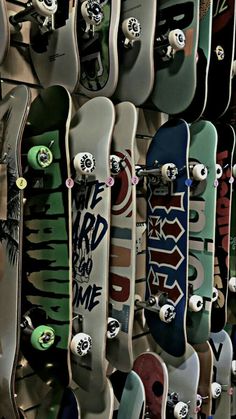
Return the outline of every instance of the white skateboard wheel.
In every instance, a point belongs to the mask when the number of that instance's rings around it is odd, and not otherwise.
[[[99,2],[94,0],[87,0],[82,3],[81,8],[81,13],[86,23],[90,25],[97,26],[102,22],[104,16],[102,8]]]
[[[192,169],[192,175],[194,179],[194,180],[198,181],[202,181],[206,179],[207,177],[208,172],[206,166],[202,164],[196,164]]]
[[[232,69],[232,77],[235,77],[236,73],[236,59],[234,62],[233,60]]]
[[[141,27],[140,23],[137,18],[132,17],[125,19],[122,23],[122,30],[125,37],[125,45],[131,44],[132,45],[134,41],[138,40],[140,38],[141,34]]]
[[[159,316],[161,320],[162,321],[166,323],[170,323],[175,317],[176,313],[175,312],[175,307],[169,304],[164,304],[160,309]]]
[[[214,302],[218,300],[219,293],[217,288],[215,287],[213,287],[212,300],[212,302]]]
[[[115,338],[118,334],[120,330],[120,325],[119,321],[111,317],[108,317],[107,332],[107,337],[108,339],[112,339]]]
[[[222,176],[223,172],[222,167],[218,164],[216,164],[216,179],[220,179]]]
[[[231,370],[233,375],[235,376],[236,374],[236,360],[232,360]]]
[[[180,401],[180,402],[177,403],[174,408],[174,417],[178,419],[185,418],[187,417],[189,408],[188,409],[188,405],[185,403]]]
[[[56,13],[58,5],[57,4],[57,0],[32,0],[32,4],[35,9],[36,12],[40,15],[46,17],[50,16]]]
[[[232,167],[232,174],[235,179],[236,177],[236,165],[235,163]]]
[[[222,390],[222,388],[220,384],[216,382],[213,382],[211,385],[211,390],[212,398],[214,399],[218,399],[216,398],[220,397]]]
[[[164,180],[171,182],[172,181],[176,179],[178,172],[178,170],[175,164],[171,163],[165,163],[161,168],[161,174]]]
[[[202,310],[203,306],[203,298],[200,296],[196,295],[192,295],[189,299],[189,309],[194,312],[198,312]]]
[[[111,155],[110,158],[110,166],[111,174],[116,175],[120,172],[121,166],[120,167],[121,158],[116,155]]]
[[[236,291],[236,277],[231,277],[228,284],[229,288],[230,291],[235,293]]]
[[[71,350],[74,354],[79,356],[82,357],[86,355],[90,352],[92,345],[92,341],[91,337],[87,334],[83,333],[78,333],[72,338],[70,346],[71,348]]]
[[[84,152],[85,153],[78,153],[74,158],[74,167],[76,171],[82,174],[86,174],[84,175],[90,174],[95,170],[96,166],[95,160],[92,154]]]
[[[183,31],[178,29],[176,29],[169,32],[168,38],[170,46],[176,51],[181,50],[185,47],[186,40],[185,35]]]
[[[202,405],[202,396],[199,394],[197,394],[196,404],[197,408],[197,410],[201,410],[200,409]]]

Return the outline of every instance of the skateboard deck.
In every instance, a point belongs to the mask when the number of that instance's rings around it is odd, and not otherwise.
[[[233,355],[232,343],[228,333],[224,330],[217,333],[211,333],[209,341],[213,352],[213,382],[217,382],[221,387],[221,393],[219,397],[212,400],[212,414],[215,419],[226,418],[230,418],[231,398],[231,370]]]
[[[16,182],[22,175],[22,170],[20,157],[22,137],[28,114],[30,102],[30,92],[28,88],[22,85],[11,90],[0,103],[0,124],[1,128],[0,169],[0,233],[0,291],[1,295],[0,314],[0,345],[1,349],[0,366],[0,417],[7,419],[18,418],[14,384],[17,360],[19,350],[20,330],[20,317],[21,313],[20,306],[21,282],[22,248],[23,206],[23,194],[20,188],[18,188]]]
[[[0,4],[0,21],[1,35],[1,39],[0,58],[0,65],[2,64],[8,52],[8,51],[10,44],[10,33],[8,25],[8,17],[6,4],[5,0],[2,0]]]
[[[189,122],[193,122],[199,119],[203,113],[206,105],[207,97],[208,80],[208,76],[210,61],[211,42],[212,22],[213,0],[200,0],[199,30],[198,50],[197,55],[197,80],[196,89],[193,100],[190,105],[181,115],[182,118]]]
[[[217,158],[217,163],[221,166],[223,173],[219,180],[219,184],[217,188],[216,226],[215,245],[214,281],[214,285],[218,290],[218,298],[216,302],[212,304],[211,327],[211,331],[215,333],[223,329],[226,323],[227,317],[227,302],[228,292],[229,270],[229,261],[230,225],[231,207],[232,185],[233,178],[232,175],[232,160],[235,143],[235,134],[233,129],[230,125],[224,124],[217,124],[216,126],[218,135]]]
[[[213,356],[211,348],[208,341],[203,343],[194,345],[193,347],[197,354],[199,359],[200,367],[200,373],[198,387],[198,394],[200,397],[200,406],[198,406],[198,416],[197,414],[198,419],[207,419],[211,414],[212,400],[211,391],[211,387],[213,368]]]
[[[157,2],[157,12],[156,37],[157,39],[165,36],[172,30],[178,29],[184,32],[185,38],[185,44],[184,49],[177,51],[171,58],[162,57],[158,50],[158,45],[154,47],[155,55],[155,79],[154,88],[152,94],[152,101],[157,108],[161,111],[170,114],[175,114],[183,112],[190,104],[194,96],[197,79],[196,75],[197,59],[198,31],[199,11],[199,0],[192,1],[176,0],[174,4],[172,0],[161,0]]]
[[[143,383],[145,389],[146,399],[146,406],[145,413],[154,419],[157,418],[165,418],[166,407],[168,390],[168,373],[167,368],[160,356],[155,353],[151,352],[146,352],[139,355],[136,359],[134,363],[133,369],[140,377]]]
[[[80,76],[80,63],[79,52],[77,42],[76,26],[77,18],[77,3],[73,0],[69,0],[66,2],[58,2],[57,11],[54,16],[54,29],[42,33],[39,23],[31,22],[30,35],[30,45],[29,49],[32,62],[34,69],[41,84],[44,88],[55,85],[61,85],[71,92],[74,92],[78,87]]]
[[[132,335],[134,311],[135,277],[136,245],[136,188],[134,179],[135,175],[134,158],[134,144],[137,125],[137,111],[134,105],[129,102],[123,102],[115,107],[116,115],[116,121],[113,133],[111,153],[121,159],[118,163],[120,167],[119,171],[114,177],[114,184],[111,189],[111,221],[110,244],[110,264],[109,287],[109,316],[119,321],[120,325],[120,330],[117,336],[113,339],[108,339],[106,352],[108,361],[116,368],[122,371],[129,372],[132,368],[133,363],[132,342]]]
[[[190,197],[189,236],[189,294],[196,297],[198,296],[202,298],[199,312],[197,307],[191,309],[189,305],[187,316],[187,334],[189,343],[204,343],[209,337],[211,322],[211,312],[213,289],[214,261],[215,227],[216,199],[216,188],[215,184],[216,176],[216,160],[217,132],[213,124],[207,121],[194,122],[190,127],[190,136],[189,165],[195,165],[200,164],[207,173],[207,177],[202,180],[194,180],[190,189]]]
[[[120,101],[129,100],[137,106],[141,105],[147,100],[151,93],[154,82],[154,54],[153,50],[154,46],[154,40],[156,20],[157,4],[157,0],[149,0],[148,8],[145,0],[140,1],[136,0],[127,0],[121,2],[121,13],[120,22],[123,23],[126,19],[133,18],[137,19],[141,27],[141,33],[131,46],[125,47],[123,39],[125,34],[121,33],[118,39],[119,57],[119,76],[117,88],[114,97]]]
[[[68,141],[69,124],[71,116],[71,99],[68,91],[61,86],[54,86],[42,91],[32,103],[22,145],[22,163],[24,170],[23,175],[27,182],[24,192],[25,201],[24,207],[23,253],[22,276],[22,305],[21,309],[22,317],[21,350],[31,366],[44,382],[50,382],[51,387],[60,385],[66,386],[70,383],[71,377],[69,350],[72,321],[71,310],[72,288],[71,276],[72,272],[71,259],[71,245],[72,241],[71,228],[72,224],[71,215],[71,191],[66,185],[66,181],[70,176],[70,165]],[[44,324],[41,334],[36,330]],[[50,114],[50,118],[45,117]]]
[[[146,309],[145,314],[148,326],[152,335],[160,347],[174,356],[180,356],[185,353],[186,343],[186,319],[187,297],[188,239],[188,224],[189,188],[186,181],[189,177],[188,165],[189,131],[188,124],[184,120],[174,119],[167,122],[160,127],[153,139],[148,150],[146,162],[147,167],[151,168],[155,167],[155,161],[159,165],[174,164],[178,171],[175,180],[165,181],[160,177],[156,180],[148,179],[147,200],[147,268],[146,301],[151,297],[165,296],[166,302],[175,310],[175,318],[166,318],[167,322],[161,320],[159,313]],[[167,315],[171,314],[168,307]],[[170,339],[173,340],[170,346]]]
[[[223,1],[213,1],[212,37],[211,52],[208,83],[208,94],[206,107],[204,113],[205,119],[215,120],[222,116],[226,111],[230,103],[231,91],[232,63],[233,63],[235,43],[235,21],[236,17],[235,12],[235,0],[227,0]],[[215,93],[217,90],[217,102],[215,99]]]
[[[128,374],[122,394],[118,411],[117,419],[144,419],[145,407],[145,403],[146,399],[144,385],[140,377],[135,371],[132,371]]]
[[[228,323],[232,324],[236,324],[236,298],[235,289],[236,267],[236,256],[235,252],[236,246],[236,228],[235,217],[232,215],[235,214],[236,208],[236,192],[235,173],[234,173],[236,161],[236,148],[234,148],[233,159],[233,173],[234,181],[232,185],[231,215],[232,214],[230,222],[230,251],[229,264],[230,276],[229,274],[230,279],[228,293],[227,310],[227,319]],[[233,286],[230,286],[231,281]]]
[[[107,98],[94,98],[83,105],[72,119],[70,133],[70,142],[71,158],[74,162],[75,170],[73,193],[73,317],[73,327],[74,339],[78,333],[83,333],[87,336],[85,340],[76,342],[72,356],[72,368],[73,380],[84,390],[89,393],[94,394],[93,399],[100,396],[106,386],[106,361],[105,357],[107,332],[108,310],[109,244],[111,196],[110,149],[115,119],[115,110],[111,101]],[[91,159],[93,167],[87,176],[80,173],[75,160],[80,153],[84,153],[81,160],[81,167],[90,168]]]
[[[82,9],[78,8],[78,21],[77,19],[78,43],[80,52],[81,68],[80,86],[79,91],[89,97],[100,96],[104,96],[108,97],[112,96],[116,88],[118,77],[118,53],[117,42],[121,0],[103,0],[99,2],[99,10],[96,10],[97,5],[93,0],[88,2],[88,6],[93,14],[93,7],[95,8],[94,17],[96,23],[96,14],[102,18],[93,26],[86,23],[82,13]],[[87,1],[80,0],[79,3],[84,6]]]
[[[169,384],[167,406],[167,418],[170,419],[174,418],[173,413],[173,406],[171,402],[173,399],[173,393],[177,393],[177,400],[182,402],[186,405],[180,410],[188,414],[186,416],[182,415],[184,417],[196,419],[197,417],[197,394],[200,370],[200,366],[198,357],[192,346],[187,343],[185,354],[181,357],[177,358],[170,355],[163,351],[159,354],[167,366],[169,380]]]

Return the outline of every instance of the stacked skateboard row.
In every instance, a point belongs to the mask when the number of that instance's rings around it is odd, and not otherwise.
[[[0,56],[3,67],[11,43],[17,47],[26,21],[30,20],[30,56],[42,89],[32,102],[30,89],[23,85],[16,86],[1,101],[0,232],[0,417],[7,419],[20,418],[98,419],[183,418],[228,418],[236,416],[235,381],[236,282],[235,223],[235,94],[234,69],[235,1],[148,1],[133,0],[43,1],[33,0],[19,6],[20,12],[12,12],[10,3],[0,2],[0,17],[4,34]]]

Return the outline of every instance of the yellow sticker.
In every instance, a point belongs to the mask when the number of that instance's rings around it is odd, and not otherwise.
[[[26,188],[27,184],[27,182],[25,178],[21,177],[20,177],[16,180],[16,184],[19,189],[21,189],[21,190]]]

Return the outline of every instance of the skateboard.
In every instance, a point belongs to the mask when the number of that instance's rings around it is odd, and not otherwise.
[[[193,99],[190,105],[181,115],[182,118],[189,122],[193,122],[198,120],[203,113],[206,105],[207,95],[208,79],[208,75],[210,62],[211,40],[212,22],[213,0],[200,0],[199,30],[199,35],[197,57],[197,81],[195,94]]]
[[[146,261],[147,247],[146,242],[147,220],[147,204],[146,197],[147,189],[146,180],[144,177],[139,179],[139,181],[136,186],[136,267],[135,290],[135,299],[145,300],[146,282]],[[148,148],[153,137],[163,121],[158,112],[145,109],[139,108],[138,112],[139,112],[138,122],[135,145],[135,166],[146,165],[146,156]],[[138,357],[143,352],[148,350],[155,351],[156,348],[156,344],[150,333],[149,329],[146,322],[143,309],[135,306],[134,315],[133,332],[132,337],[134,358]]]
[[[108,339],[106,355],[109,362],[116,368],[122,371],[129,372],[132,368],[133,363],[132,342],[132,334],[134,311],[135,277],[136,245],[136,190],[134,156],[134,144],[137,125],[137,111],[134,105],[129,102],[123,102],[115,107],[116,115],[116,121],[113,133],[111,151],[111,170],[114,180],[114,184],[111,189],[111,212],[110,255],[109,296],[109,317],[116,319],[119,323],[120,331],[114,339]]]
[[[8,26],[8,20],[7,9],[5,0],[0,2],[0,19],[1,35],[1,39],[0,58],[0,65],[2,64],[8,52],[8,51],[10,44],[10,34]]]
[[[145,417],[160,418],[165,418],[166,408],[168,389],[168,373],[166,365],[158,354],[151,352],[144,352],[138,356],[135,360],[133,368],[135,372],[139,375],[143,383],[145,390],[146,398],[146,402]]]
[[[161,0],[157,2],[157,18],[154,50],[155,64],[155,79],[154,88],[151,97],[153,104],[161,111],[170,114],[178,114],[184,111],[190,104],[193,99],[196,87],[197,78],[196,74],[197,62],[198,28],[199,16],[199,0],[192,1],[180,0],[176,0],[174,4],[172,0]]]
[[[233,154],[233,165],[232,169],[234,180],[232,187],[231,213],[232,215],[230,221],[230,250],[229,265],[230,275],[228,291],[229,291],[228,295],[227,308],[227,317],[228,323],[232,324],[236,324],[236,306],[235,302],[236,280],[236,261],[235,257],[236,241],[236,227],[234,214],[236,210],[236,189],[235,178],[236,172],[235,174],[236,154],[236,147]]]
[[[157,0],[150,0],[147,8],[145,0],[140,1],[136,0],[126,0],[121,3],[120,31],[118,38],[119,66],[119,76],[117,88],[114,97],[120,101],[129,100],[137,106],[139,106],[147,100],[151,93],[154,82],[154,41],[157,6]]]
[[[20,157],[22,137],[28,114],[30,102],[30,92],[28,88],[22,85],[11,90],[0,103],[0,124],[1,128],[0,169],[0,238],[0,285],[1,301],[0,308],[0,345],[1,349],[0,366],[0,416],[6,419],[19,418],[15,395],[15,388],[14,384],[19,347],[20,335],[20,317],[21,313],[20,306],[21,282],[22,248],[23,201],[23,192],[17,185],[21,186],[19,180],[22,176],[22,170]]]
[[[231,382],[231,370],[232,366],[233,352],[231,340],[228,334],[225,330],[223,330],[217,333],[211,333],[209,341],[213,352],[213,358],[212,401],[212,414],[215,419],[226,418],[230,418],[231,397],[232,393]]]
[[[226,323],[227,317],[227,305],[229,274],[230,230],[231,203],[232,191],[232,184],[233,180],[232,173],[232,161],[235,142],[235,134],[233,128],[227,124],[217,124],[216,127],[218,135],[217,158],[217,163],[222,169],[222,175],[219,179],[219,184],[217,188],[216,224],[215,247],[214,278],[214,287],[217,288],[218,296],[217,300],[212,304],[211,325],[211,331],[215,333],[223,329]]]
[[[235,0],[227,0],[225,1],[213,1],[213,8],[212,33],[212,39],[210,63],[208,81],[208,94],[206,107],[204,112],[204,116],[206,119],[215,120],[221,117],[226,111],[230,103],[231,91],[231,86],[232,68],[234,55],[235,33]],[[217,89],[217,102],[215,99],[215,93]]]
[[[110,248],[109,244],[110,230],[111,186],[114,182],[110,168],[110,151],[112,136],[115,120],[115,111],[114,106],[108,98],[99,97],[86,102],[75,114],[71,122],[70,139],[71,160],[73,161],[73,180],[74,184],[72,197],[73,219],[73,324],[73,338],[71,343],[72,357],[72,377],[76,384],[80,387],[79,394],[82,415],[93,413],[99,414],[107,407],[112,405],[112,393],[110,389],[111,385],[106,378],[106,341],[110,336],[110,331],[108,325],[108,306],[109,260]]]
[[[81,68],[80,85],[79,92],[89,97],[100,96],[104,96],[108,97],[112,96],[116,88],[118,77],[118,53],[117,42],[121,0],[80,0],[81,7],[78,8],[77,28],[78,42],[80,52]]]
[[[185,353],[186,343],[186,316],[188,283],[187,279],[188,257],[188,237],[189,185],[188,153],[190,136],[188,124],[182,119],[172,119],[161,126],[152,140],[146,157],[146,169],[142,172],[149,175],[147,189],[147,276],[145,302],[140,302],[144,307],[147,324],[154,339],[162,349],[174,356],[179,357]],[[170,337],[173,341],[170,346]]]
[[[189,343],[204,343],[209,337],[211,322],[211,311],[213,291],[214,259],[215,229],[216,197],[216,161],[217,133],[216,129],[212,123],[207,121],[194,122],[190,127],[190,136],[189,165],[195,172],[195,177],[190,188],[190,201],[189,205],[190,209],[189,222],[189,270],[188,274],[189,284],[189,301],[187,317],[187,334]]]
[[[21,350],[30,365],[43,381],[56,388],[60,386],[65,387],[71,382],[70,353],[70,346],[72,322],[71,310],[72,290],[72,280],[71,247],[72,239],[71,228],[72,224],[71,215],[71,190],[67,186],[67,179],[71,178],[68,140],[69,126],[71,115],[71,99],[68,91],[63,86],[54,86],[43,90],[32,103],[22,143],[22,155],[24,198],[24,218],[23,243],[21,325]]]
[[[177,358],[170,355],[163,351],[159,354],[167,366],[169,383],[166,411],[166,416],[168,419],[177,418],[186,418],[197,419],[197,408],[198,388],[200,369],[200,363],[197,354],[191,345],[190,346],[187,342],[185,354],[182,356]]]
[[[80,73],[80,65],[79,52],[77,42],[76,26],[77,18],[77,4],[74,0],[62,1],[50,0],[52,1],[42,0],[35,0],[32,2],[29,0],[21,11],[17,13],[13,12],[9,12],[9,23],[11,34],[13,40],[21,30],[24,22],[31,21],[30,32],[30,45],[29,47],[30,55],[34,69],[41,84],[44,88],[58,84],[73,92],[77,89],[79,83]],[[69,64],[69,72],[68,69],[68,62]]]
[[[145,393],[144,385],[140,377],[135,371],[131,371],[127,376],[121,398],[118,411],[117,419],[144,419],[145,407],[146,398]]]
[[[197,407],[198,419],[207,419],[211,414],[212,401],[211,388],[213,368],[213,355],[211,347],[208,341],[203,343],[194,345],[193,347],[197,354],[199,359],[200,367],[200,373],[198,386]]]

